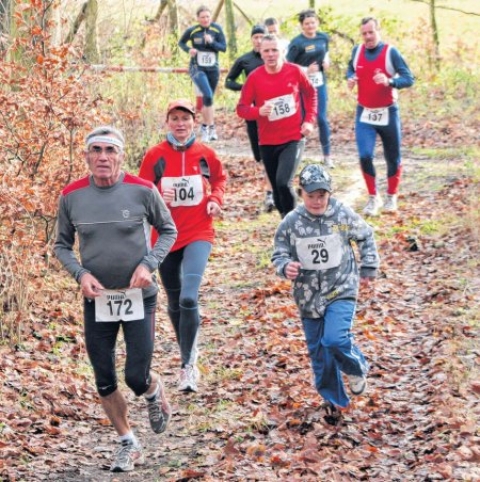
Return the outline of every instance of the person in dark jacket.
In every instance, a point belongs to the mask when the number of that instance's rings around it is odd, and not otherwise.
[[[254,25],[251,31],[251,40],[253,49],[249,52],[236,59],[226,78],[225,85],[226,88],[234,91],[241,91],[244,82],[239,82],[240,79],[244,79],[259,66],[263,65],[263,61],[260,54],[260,47],[261,41],[265,33],[265,28],[261,25]],[[258,140],[258,129],[256,121],[247,121],[246,122],[247,131],[254,159],[260,164],[262,160]],[[265,208],[267,212],[271,212],[275,207],[273,199],[272,187],[265,172],[264,174],[266,191],[265,200]]]
[[[317,90],[317,117],[320,142],[325,166],[332,169],[334,166],[330,156],[330,128],[327,116],[327,104],[328,100],[326,72],[330,66],[329,51],[329,36],[323,32],[318,31],[319,23],[319,18],[314,9],[308,9],[300,12],[298,16],[302,30],[301,34],[291,40],[287,54],[287,61],[295,63],[299,65],[304,69],[312,83]]]
[[[202,94],[203,98],[201,136],[202,143],[218,140],[214,119],[214,96],[220,77],[220,70],[218,56],[219,52],[225,52],[227,47],[224,32],[219,24],[212,22],[212,15],[210,9],[203,5],[196,10],[198,24],[190,27],[183,33],[178,43],[179,47],[190,55],[189,72],[193,82]]]

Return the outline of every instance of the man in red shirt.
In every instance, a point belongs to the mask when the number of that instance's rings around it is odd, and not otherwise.
[[[264,64],[249,75],[243,87],[237,109],[237,115],[245,120],[257,120],[260,150],[267,174],[272,186],[275,205],[282,218],[295,207],[295,194],[292,188],[292,182],[301,159],[304,145],[304,138],[312,133],[317,111],[317,93],[306,75],[299,66],[284,61],[284,53],[279,44],[278,38],[272,35],[265,35],[262,40],[260,51]]]

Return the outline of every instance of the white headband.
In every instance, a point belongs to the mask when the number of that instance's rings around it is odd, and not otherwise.
[[[92,143],[100,142],[107,143],[108,143],[116,146],[123,150],[124,146],[124,143],[119,139],[115,137],[106,135],[97,135],[91,137],[87,139],[86,144],[88,148]]]

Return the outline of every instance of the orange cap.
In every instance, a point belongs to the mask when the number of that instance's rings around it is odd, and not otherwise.
[[[168,116],[172,110],[176,109],[180,109],[188,112],[195,116],[195,108],[193,104],[187,99],[178,99],[169,103],[167,109],[167,118]]]

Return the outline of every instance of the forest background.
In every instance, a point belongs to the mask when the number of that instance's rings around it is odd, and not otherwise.
[[[346,89],[344,76],[352,45],[359,41],[359,19],[370,14],[382,19],[382,37],[399,48],[417,78],[416,85],[400,94],[407,168],[411,171],[401,202],[405,215],[373,222],[386,263],[408,265],[413,250],[442,266],[416,275],[415,289],[408,283],[412,272],[398,271],[396,281],[409,289],[425,290],[423,301],[416,300],[405,332],[415,334],[419,310],[430,310],[429,349],[420,348],[425,339],[411,342],[421,366],[442,371],[441,384],[409,385],[409,399],[426,398],[442,400],[442,408],[430,413],[421,431],[413,422],[409,429],[423,443],[427,433],[445,444],[438,452],[429,445],[422,457],[402,447],[403,457],[392,451],[380,463],[383,441],[371,424],[363,437],[336,433],[322,440],[323,451],[333,456],[327,462],[311,452],[316,425],[305,415],[291,414],[303,403],[315,409],[317,402],[309,383],[300,332],[291,330],[289,361],[276,353],[273,365],[288,372],[289,384],[298,383],[302,393],[288,393],[287,414],[280,411],[290,433],[291,445],[263,440],[279,424],[268,408],[281,397],[277,392],[266,402],[262,393],[273,390],[263,377],[254,382],[247,361],[226,363],[228,349],[220,340],[227,334],[230,343],[242,336],[272,339],[271,322],[292,326],[297,316],[289,298],[288,285],[276,282],[268,260],[277,219],[260,212],[261,177],[250,157],[243,123],[233,113],[238,95],[220,86],[215,100],[221,141],[217,144],[230,175],[229,202],[218,228],[220,246],[215,250],[203,297],[210,363],[203,361],[203,376],[216,391],[203,404],[203,412],[177,401],[177,417],[186,416],[185,434],[215,454],[157,456],[167,468],[149,467],[149,477],[138,480],[202,478],[216,480],[245,480],[241,474],[267,471],[261,480],[288,480],[301,475],[303,481],[338,468],[335,450],[359,448],[350,467],[340,469],[352,479],[396,480],[387,467],[401,457],[402,480],[421,480],[422,474],[436,473],[439,480],[475,480],[480,454],[473,441],[478,441],[478,343],[475,338],[479,326],[478,287],[480,109],[478,100],[480,11],[475,0],[372,0],[359,3],[345,0],[297,3],[273,1],[206,2],[218,16],[218,23],[229,26],[229,51],[220,57],[222,69],[229,69],[236,55],[250,50],[250,26],[271,15],[281,20],[283,36],[292,38],[300,32],[295,14],[313,4],[322,19],[321,29],[330,34],[332,67],[329,76],[329,114],[338,166],[335,176],[340,194],[359,191],[352,130],[355,99]],[[182,1],[0,0],[0,383],[0,472],[5,480],[70,480],[61,470],[71,470],[71,480],[99,480],[101,476],[84,468],[96,464],[93,450],[79,464],[78,453],[90,445],[84,440],[71,441],[73,426],[89,437],[93,419],[100,441],[107,424],[98,407],[81,335],[81,302],[76,284],[66,276],[52,255],[58,194],[64,185],[87,172],[82,155],[84,134],[100,123],[112,122],[127,134],[128,168],[135,173],[146,149],[164,136],[164,108],[172,98],[195,96],[191,82],[184,72],[189,58],[175,47],[177,35],[194,22],[198,2]],[[401,331],[401,317],[379,316],[375,300],[361,310],[360,339],[381,346],[379,323],[388,324],[391,338]],[[258,406],[247,410],[243,396],[234,400],[226,394],[237,390],[228,384],[249,386]],[[164,321],[159,329],[159,359],[172,347],[172,332]],[[307,145],[307,158],[318,160],[314,135]],[[247,266],[255,271],[251,280],[240,279]],[[244,356],[264,370],[260,356]],[[303,436],[301,456],[291,449],[298,441]],[[233,267],[224,261],[233,258],[240,264]],[[378,463],[360,463],[368,455]],[[246,248],[246,239],[254,240],[255,247]],[[461,404],[446,416],[444,406],[456,407]],[[242,457],[241,468],[232,466]]]

